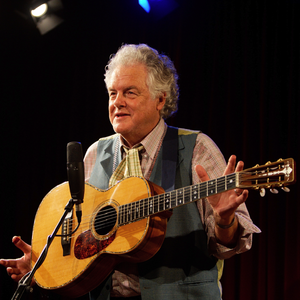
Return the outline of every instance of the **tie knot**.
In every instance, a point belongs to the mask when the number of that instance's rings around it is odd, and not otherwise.
[[[139,152],[144,149],[144,146],[142,144],[138,144],[140,145],[134,146],[134,147],[130,149],[125,146],[123,146],[124,152],[125,150],[126,155],[129,154],[136,153],[134,152]]]
[[[131,176],[138,176],[142,177],[143,176],[140,164],[139,153],[144,147],[143,145],[140,145],[130,149],[126,148],[128,147],[123,146],[123,148],[126,154],[126,156],[121,162],[112,175],[110,179],[109,186],[116,184],[116,183],[124,178]]]

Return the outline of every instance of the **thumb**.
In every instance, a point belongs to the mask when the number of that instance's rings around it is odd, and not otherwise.
[[[205,170],[201,165],[197,165],[196,167],[195,165],[195,170],[201,182],[208,181],[209,179],[209,177]]]
[[[22,240],[21,237],[17,236],[14,236],[12,239],[13,244],[18,248],[25,254],[27,254],[31,252],[31,246]]]

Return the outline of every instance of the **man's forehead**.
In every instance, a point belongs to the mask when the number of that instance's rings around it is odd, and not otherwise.
[[[114,89],[118,86],[122,87],[122,88],[126,87],[126,88],[130,87],[147,86],[146,82],[147,76],[147,72],[146,68],[142,65],[134,65],[132,66],[119,66],[113,71],[110,82],[109,81],[108,89]]]

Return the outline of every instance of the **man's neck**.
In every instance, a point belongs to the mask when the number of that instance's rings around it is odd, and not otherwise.
[[[124,136],[120,135],[121,139],[121,144],[122,144],[130,149],[139,144],[142,143],[142,142],[147,136],[153,132],[158,125],[162,119],[163,118],[160,118],[157,124],[153,127],[151,131],[150,131],[145,135],[141,138],[130,139],[130,140],[125,138]]]

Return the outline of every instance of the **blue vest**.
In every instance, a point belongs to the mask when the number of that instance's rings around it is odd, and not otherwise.
[[[195,203],[192,203],[175,208],[168,223],[165,240],[161,248],[156,255],[149,260],[138,265],[141,292],[142,300],[160,299],[165,300],[183,299],[192,300],[200,299],[211,300],[221,299],[220,291],[218,285],[218,278],[217,259],[209,254],[207,244],[207,236],[204,230],[198,210]],[[167,133],[165,137],[150,178],[151,181],[163,187],[166,192],[177,188],[192,185],[192,175],[191,164],[193,151],[198,132],[168,127]],[[121,160],[121,152],[114,158],[115,148],[119,138],[118,134],[99,140],[96,163],[89,182],[97,187],[105,190],[108,186],[109,179],[112,174],[114,164],[118,165]],[[111,277],[101,284],[97,289],[91,292],[91,300],[109,299]]]

